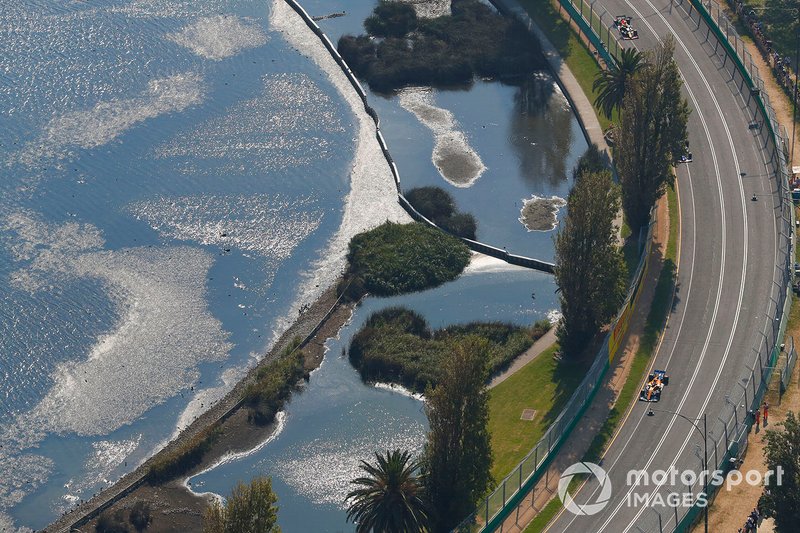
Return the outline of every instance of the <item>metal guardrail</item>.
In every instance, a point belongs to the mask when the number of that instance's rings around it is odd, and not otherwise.
[[[704,32],[706,41],[720,59],[723,67],[742,92],[745,106],[750,113],[763,149],[769,156],[767,167],[773,179],[779,201],[780,233],[778,237],[778,255],[770,297],[773,307],[771,325],[762,330],[753,348],[753,367],[745,366],[735,384],[725,397],[725,406],[717,415],[708,433],[709,463],[726,472],[746,449],[749,432],[754,420],[751,413],[760,407],[779,355],[791,304],[792,263],[794,240],[794,211],[788,188],[787,142],[781,131],[758,69],[754,64],[750,53],[719,5],[709,0],[675,0],[675,4],[683,7],[697,27],[695,31]],[[702,507],[696,505],[689,508],[676,507],[662,514],[651,506],[635,524],[635,529],[640,532],[689,531],[700,515]],[[686,493],[698,494],[704,490],[699,480],[694,485],[686,487]],[[793,341],[790,355],[793,367],[796,358]],[[783,373],[790,374],[792,369],[788,364]]]
[[[536,483],[545,475],[552,461],[592,401],[615,354],[610,352],[611,340],[611,332],[604,339],[592,365],[562,410],[543,436],[509,475],[500,482],[497,486],[477,507],[476,511],[461,522],[455,531],[462,532],[474,532],[493,531],[499,527],[503,521],[535,487]],[[646,274],[648,266],[647,260],[651,250],[653,229],[656,224],[656,212],[652,210],[644,248],[624,302],[610,329],[614,331],[618,323],[632,310],[642,285],[640,281]]]

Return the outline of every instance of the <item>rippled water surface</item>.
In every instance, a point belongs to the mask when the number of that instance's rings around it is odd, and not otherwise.
[[[0,0],[0,311],[0,529],[39,528],[132,469],[232,387],[304,305],[336,278],[350,234],[400,216],[387,169],[342,80],[320,68],[324,54],[305,30],[263,0],[105,0],[70,2]],[[585,146],[574,119],[548,81],[524,89],[480,82],[469,91],[429,93],[426,103],[450,112],[449,132],[469,145],[486,168],[469,188],[448,186],[432,163],[436,132],[391,98],[371,96],[407,187],[433,183],[450,187],[461,208],[477,215],[480,238],[520,253],[548,259],[552,256],[551,232],[528,233],[517,220],[524,198],[567,194],[566,175]],[[310,501],[321,522],[343,523],[338,493],[335,502],[318,498],[333,485],[300,480],[309,456],[347,465],[393,435],[412,447],[420,444],[425,422],[416,400],[362,386],[344,361],[329,356],[305,393],[291,404],[284,431],[262,458],[279,480],[283,509],[300,509]],[[411,298],[433,323],[494,316],[531,320],[555,307],[552,281],[530,273],[483,274]],[[334,41],[345,31],[357,32],[374,1],[312,0],[306,4],[313,15],[345,10],[348,16],[322,22]],[[325,433],[303,433],[302,402],[321,423],[351,418],[382,421],[369,427],[340,425]],[[484,282],[494,285],[476,303],[474,290]],[[312,412],[328,394],[332,398],[325,411]],[[350,469],[330,477],[338,488]],[[520,304],[538,286],[537,301]],[[460,313],[446,310],[451,301],[460,301]]]
[[[301,393],[295,395],[287,408],[280,433],[251,455],[229,461],[189,480],[193,491],[227,494],[237,481],[261,474],[271,476],[279,501],[279,523],[286,532],[316,531],[321,532],[352,531],[355,526],[346,523],[344,499],[350,489],[349,482],[359,475],[358,460],[374,458],[374,452],[397,448],[420,452],[424,443],[427,422],[421,401],[410,394],[364,384],[342,352],[372,312],[388,307],[402,305],[421,313],[433,328],[479,320],[500,320],[526,325],[547,316],[546,311],[558,308],[552,276],[495,263],[483,268],[471,268],[458,280],[425,292],[389,298],[369,298],[357,310],[338,338],[329,340],[325,360]]]
[[[0,14],[0,121],[0,197],[0,452],[0,527],[40,527],[136,465],[230,387],[296,313],[298,292],[313,296],[314,287],[305,287],[342,221],[344,199],[349,191],[349,167],[354,154],[353,114],[316,63],[296,52],[269,24],[270,6],[264,1],[217,1],[135,0],[82,3],[4,2]]]

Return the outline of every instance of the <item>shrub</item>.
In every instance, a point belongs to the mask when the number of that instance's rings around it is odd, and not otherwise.
[[[140,532],[146,529],[152,520],[150,508],[148,504],[142,501],[138,501],[132,506],[129,516],[129,522],[133,525],[136,530]]]
[[[457,325],[433,331],[419,314],[401,307],[383,309],[370,316],[360,331],[353,337],[348,352],[351,363],[358,369],[363,379],[373,381],[386,381],[398,383],[419,392],[438,383],[441,364],[445,356],[468,337],[477,337],[485,341],[489,348],[489,359],[487,363],[490,373],[494,374],[508,366],[511,361],[530,347],[543,326],[539,324],[529,328],[498,322]]]
[[[337,46],[339,53],[352,70],[362,76],[368,76],[371,71],[371,67],[376,60],[376,51],[375,46],[369,37],[364,35],[356,37],[351,35],[343,35],[339,40]]]
[[[247,386],[244,393],[245,402],[252,408],[248,419],[258,424],[270,424],[274,419],[276,414],[287,400],[297,381],[304,377],[305,373],[304,364],[305,359],[303,352],[299,350],[289,355],[285,352],[292,352],[288,347],[281,358],[259,369],[256,375],[256,380]]]
[[[427,186],[409,189],[405,194],[406,199],[413,205],[415,209],[428,219],[434,221],[438,218],[446,218],[451,216],[456,212],[454,200],[450,194],[442,188],[434,186]]]
[[[391,1],[381,0],[374,10],[372,15],[365,20],[364,27],[369,34],[378,37],[402,37],[417,28],[417,17],[414,8],[409,4],[399,1]]]
[[[437,286],[456,278],[468,264],[470,255],[469,249],[455,237],[420,223],[402,224],[387,222],[372,230],[357,235],[350,241],[348,256],[349,268],[348,277],[358,278],[364,289],[375,295],[384,296],[413,292]]]
[[[451,195],[442,188],[433,186],[413,188],[405,192],[405,197],[418,212],[444,230],[457,236],[475,240],[477,225],[473,216],[456,210],[454,201]]]
[[[164,482],[185,474],[201,463],[203,456],[223,432],[218,425],[213,425],[199,432],[190,439],[174,449],[156,456],[147,473],[147,478],[150,483],[157,483]]]
[[[476,239],[477,224],[473,215],[465,213],[458,213],[450,217],[439,221],[438,220],[437,225],[446,231],[455,235],[472,240]]]
[[[129,533],[129,529],[123,518],[123,513],[121,509],[119,509],[112,514],[109,510],[99,515],[95,530],[98,533]]]

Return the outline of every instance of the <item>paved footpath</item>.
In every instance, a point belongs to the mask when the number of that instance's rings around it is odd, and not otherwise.
[[[511,366],[502,373],[494,377],[489,384],[489,388],[493,388],[507,379],[527,364],[535,359],[544,351],[553,345],[556,341],[556,332],[557,326],[553,325],[547,333],[534,342],[532,346],[514,360]]]

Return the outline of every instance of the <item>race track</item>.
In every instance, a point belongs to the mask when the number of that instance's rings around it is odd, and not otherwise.
[[[654,361],[654,369],[666,369],[672,379],[653,409],[678,412],[693,420],[708,412],[710,464],[714,465],[713,440],[725,439],[717,415],[726,406],[726,395],[750,376],[750,368],[759,368],[758,352],[765,352],[765,339],[761,332],[772,329],[780,287],[785,251],[780,251],[781,206],[770,155],[756,130],[748,128],[753,119],[745,103],[750,93],[731,79],[731,59],[726,61],[714,50],[715,38],[688,13],[690,3],[665,0],[597,0],[594,10],[612,15],[630,15],[641,39],[624,43],[642,50],[651,49],[659,39],[672,34],[676,42],[675,56],[685,83],[685,93],[690,105],[689,138],[694,162],[677,167],[680,206],[681,242],[675,298],[664,337]],[[608,533],[673,531],[686,509],[678,510],[667,501],[667,493],[694,493],[680,482],[630,487],[628,471],[644,469],[651,473],[674,465],[680,470],[702,471],[702,434],[685,419],[663,412],[647,416],[648,404],[640,401],[631,411],[601,462],[613,487],[610,502],[597,514],[582,517],[564,510],[547,531]],[[592,477],[574,497],[577,503],[596,503],[600,484]],[[651,496],[651,503],[634,502],[632,494]],[[743,522],[748,511],[742,509]]]

